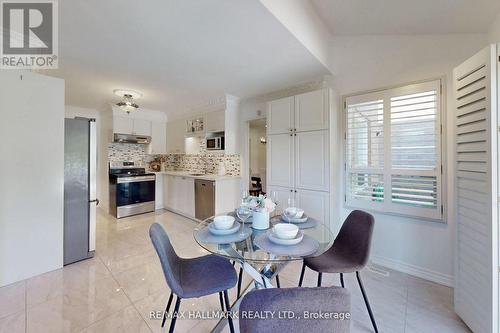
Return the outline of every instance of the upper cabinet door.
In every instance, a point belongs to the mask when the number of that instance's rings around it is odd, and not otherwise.
[[[113,119],[113,131],[114,133],[127,134],[132,134],[133,130],[133,120],[131,117],[121,116],[114,116]]]
[[[328,116],[328,90],[326,89],[319,90],[306,93],[295,96],[295,130],[299,132],[306,131],[328,129],[328,125],[329,121]]]
[[[293,187],[293,138],[292,134],[286,133],[288,134],[269,135],[267,139],[267,186],[274,186]]]
[[[152,122],[151,127],[151,154],[163,154],[167,153],[166,141],[166,123],[162,122]]]
[[[151,122],[150,120],[140,119],[134,119],[133,124],[133,130],[132,134],[139,135],[151,136]]]
[[[205,114],[204,119],[205,117],[205,126],[206,132],[217,132],[224,131],[225,127],[225,110],[222,110],[218,111],[212,112]]]
[[[294,97],[288,97],[268,102],[267,119],[267,134],[277,134],[290,133],[294,127],[293,119]]]
[[[317,131],[303,132],[294,134],[295,142],[295,187],[303,189],[325,191],[329,191],[329,135],[326,129],[321,131]]]

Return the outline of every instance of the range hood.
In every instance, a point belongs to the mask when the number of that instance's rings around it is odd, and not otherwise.
[[[114,137],[113,142],[118,143],[123,143],[144,144],[149,144],[151,141],[151,137],[149,136],[134,135],[130,134],[126,134],[114,133]]]

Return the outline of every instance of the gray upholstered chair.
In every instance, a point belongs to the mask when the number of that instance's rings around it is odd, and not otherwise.
[[[330,287],[326,288],[289,288],[279,289],[275,288],[250,291],[243,299],[240,305],[239,325],[241,333],[264,333],[319,332],[348,333],[350,328],[350,315],[351,303],[349,290],[338,287]],[[338,318],[320,319],[304,318],[304,311],[311,313],[330,313],[339,316]],[[260,319],[249,318],[252,317],[244,314],[250,311],[265,313],[262,311],[275,311],[273,317]],[[279,318],[277,313],[286,314],[286,318]],[[289,315],[293,312],[293,316]]]
[[[358,210],[354,210],[349,215],[342,226],[340,231],[331,248],[321,255],[304,259],[298,286],[302,286],[306,266],[312,270],[318,272],[318,280],[317,287],[321,286],[322,277],[322,273],[340,273],[340,279],[342,287],[344,287],[343,273],[355,273],[374,329],[378,333],[378,329],[359,272],[368,263],[371,242],[374,225],[374,219],[371,214]]]
[[[227,290],[235,286],[237,281],[236,273],[230,262],[226,259],[213,255],[209,255],[196,258],[186,259],[178,257],[169,240],[168,236],[164,230],[157,222],[150,226],[149,233],[150,237],[160,260],[167,284],[171,290],[170,296],[162,320],[162,327],[164,327],[166,319],[166,314],[169,313],[174,293],[177,297],[169,332],[173,332],[176,320],[176,315],[179,310],[181,299],[186,298],[197,298],[211,294],[218,293],[221,301],[221,307],[224,312],[224,307],[222,303],[222,294],[224,294],[224,300],[227,311],[230,311],[229,300]],[[230,316],[228,318],[231,332],[234,332],[233,322]]]

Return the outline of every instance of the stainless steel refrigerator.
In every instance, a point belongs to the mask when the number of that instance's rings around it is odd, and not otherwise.
[[[64,189],[64,265],[89,258],[94,256],[96,237],[96,208],[99,202],[96,195],[97,152],[96,131],[96,119],[78,118],[71,119],[65,118],[65,135],[64,158],[65,162]]]

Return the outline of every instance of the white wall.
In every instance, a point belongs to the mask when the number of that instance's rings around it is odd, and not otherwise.
[[[314,55],[328,70],[332,71],[332,57],[330,53],[329,45],[332,37],[328,29],[320,18],[312,5],[309,1],[301,0],[260,0],[263,5],[305,46],[310,53]]]
[[[446,77],[445,111],[445,139],[447,143],[446,154],[444,158],[447,186],[444,199],[448,202],[447,223],[440,223],[383,214],[375,214],[376,222],[372,250],[372,261],[384,265],[448,285],[453,285],[455,234],[455,215],[453,210],[454,186],[453,162],[454,150],[453,144],[454,136],[453,128],[454,116],[451,73],[454,67],[487,45],[487,35],[448,35],[444,36],[365,36],[336,38],[332,46],[336,73],[335,86],[340,95],[343,95],[444,76]],[[342,219],[350,212],[344,209]]]
[[[489,29],[488,35],[488,39],[490,43],[500,43],[500,13],[499,13],[496,18],[494,22],[491,25]]]
[[[2,70],[0,76],[0,156],[6,159],[1,162],[0,186],[0,286],[8,284],[62,267],[63,263],[63,198],[64,176],[64,81],[60,79],[44,76],[35,73],[10,70]]]

